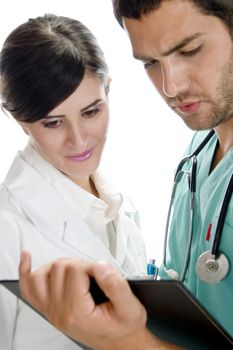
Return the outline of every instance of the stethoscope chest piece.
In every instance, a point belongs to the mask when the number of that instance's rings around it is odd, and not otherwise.
[[[200,279],[205,282],[209,284],[216,284],[223,280],[227,274],[229,270],[229,262],[227,258],[224,254],[221,253],[217,258],[210,252],[212,251],[206,251],[200,255],[197,261],[196,268],[196,272]]]

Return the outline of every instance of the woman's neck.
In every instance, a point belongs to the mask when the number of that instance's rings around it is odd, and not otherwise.
[[[80,187],[91,194],[98,198],[99,198],[99,195],[91,176],[87,177],[76,178],[71,176],[68,176],[71,181],[72,181]]]

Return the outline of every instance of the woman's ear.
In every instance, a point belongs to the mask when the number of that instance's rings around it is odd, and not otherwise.
[[[112,78],[110,77],[108,77],[105,82],[105,92],[107,96],[108,96],[110,88],[110,84],[112,80]]]

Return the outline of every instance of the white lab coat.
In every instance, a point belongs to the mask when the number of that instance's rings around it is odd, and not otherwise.
[[[0,279],[13,279],[18,278],[18,266],[21,250],[26,249],[31,252],[33,259],[33,270],[48,262],[62,256],[79,257],[89,260],[103,260],[115,266],[128,275],[132,275],[145,273],[146,265],[145,247],[134,219],[136,213],[131,204],[124,201],[115,221],[117,235],[116,240],[116,261],[104,245],[88,227],[80,217],[70,209],[56,190],[32,167],[18,155],[12,165],[5,180],[0,189]],[[56,330],[27,306],[18,300],[1,286],[0,291],[0,350],[74,350],[79,348],[76,344]]]

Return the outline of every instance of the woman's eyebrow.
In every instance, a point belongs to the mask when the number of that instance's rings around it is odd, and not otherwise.
[[[42,119],[48,119],[59,118],[63,118],[66,116],[63,114],[59,115],[47,115]]]
[[[95,105],[103,100],[101,99],[96,99],[96,100],[92,102],[92,103],[85,107],[81,109],[81,113],[82,112],[91,107],[94,105]]]
[[[81,113],[82,112],[96,104],[102,101],[102,99],[96,99],[96,100],[92,102],[92,103],[85,107],[81,109]],[[45,118],[42,119],[45,119],[59,118],[63,118],[66,116],[63,114],[59,115],[46,115]]]

